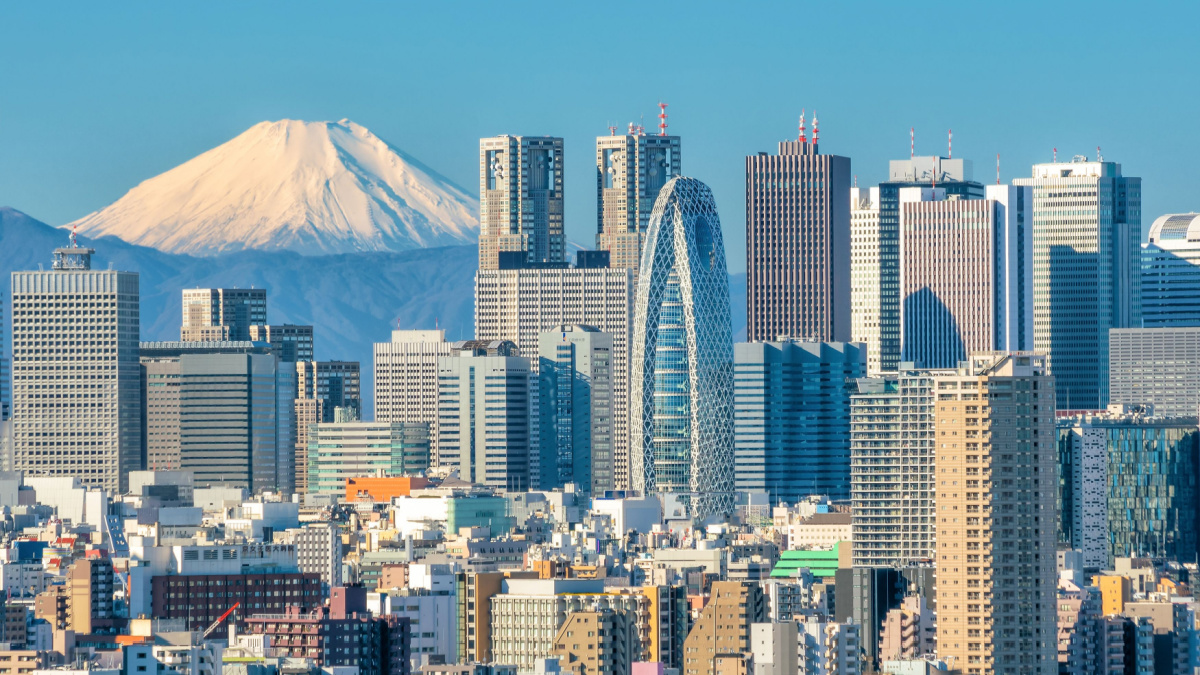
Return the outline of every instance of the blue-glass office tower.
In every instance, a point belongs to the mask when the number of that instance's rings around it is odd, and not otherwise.
[[[545,490],[562,487],[567,483],[574,483],[578,489],[595,494],[614,489],[613,340],[612,335],[587,325],[562,325],[540,334],[538,338],[540,446],[538,488]]]
[[[789,341],[738,343],[734,349],[735,486],[738,491],[767,491],[772,503],[793,503],[811,495],[827,495],[834,500],[850,499],[850,389],[855,380],[866,375],[867,348],[863,343]]]
[[[1182,562],[1194,561],[1197,554],[1198,471],[1200,467],[1200,436],[1196,417],[1148,417],[1136,409],[1130,412],[1060,418],[1057,424],[1059,464],[1060,541],[1083,552],[1085,567],[1100,568],[1112,565],[1115,557],[1168,557]]]
[[[694,178],[675,177],[662,188],[653,209],[639,270],[631,364],[631,487],[646,493],[688,493],[693,516],[705,517],[733,511],[733,348],[726,262],[720,223],[710,188]]]

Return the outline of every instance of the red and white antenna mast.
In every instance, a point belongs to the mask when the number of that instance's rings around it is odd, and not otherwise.
[[[1001,184],[1000,177],[1000,155],[1001,154],[997,153],[996,158],[996,184],[999,185]]]
[[[667,121],[667,115],[665,111],[668,106],[666,103],[659,102],[658,105],[660,109],[659,117],[660,121],[658,126],[660,130],[659,136],[665,136],[667,135],[666,131],[668,126]]]
[[[1103,161],[1101,151],[1101,147],[1097,145],[1096,151],[1097,149],[1097,162],[1101,162]]]
[[[805,111],[802,107],[802,112],[799,119],[799,131],[798,142],[803,143],[807,143],[806,128],[805,115]]]
[[[1057,147],[1053,148],[1053,163],[1057,163]]]
[[[77,239],[77,225],[73,225],[72,230],[70,236],[70,240],[71,248],[78,248]]]
[[[812,143],[815,145],[818,143],[819,137],[818,120],[817,115],[814,110],[813,123]]]
[[[609,126],[608,128],[610,131],[610,136],[615,136],[616,126]]]
[[[915,156],[915,131],[913,127],[910,127],[910,160]]]
[[[952,128],[948,132],[948,159],[952,159]]]

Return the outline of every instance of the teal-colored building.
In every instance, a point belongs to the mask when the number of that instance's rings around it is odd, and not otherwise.
[[[771,573],[771,578],[793,578],[800,569],[807,568],[811,571],[814,577],[825,579],[832,579],[839,568],[839,551],[846,542],[838,542],[832,550],[793,550],[783,551],[779,560]]]
[[[393,477],[412,475],[425,471],[429,464],[429,432],[427,423],[413,423],[345,422],[316,424],[310,427],[308,447],[308,493],[341,496],[345,493],[347,479],[378,476]]]

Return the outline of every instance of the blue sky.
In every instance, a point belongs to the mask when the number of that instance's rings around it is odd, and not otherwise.
[[[353,119],[474,192],[478,137],[502,133],[562,135],[566,140],[567,230],[573,240],[591,244],[595,230],[594,137],[643,115],[652,128],[659,99],[670,104],[670,131],[683,137],[683,171],[712,185],[722,216],[731,271],[744,270],[744,156],[793,137],[800,108],[820,114],[823,151],[849,155],[861,186],[884,178],[887,159],[906,157],[912,125],[918,154],[945,152],[947,128],[954,128],[954,154],[974,160],[977,179],[994,181],[994,154],[1001,153],[1003,180],[1028,175],[1032,162],[1049,160],[1054,146],[1062,156],[1102,153],[1144,181],[1144,226],[1161,213],[1199,209],[1196,109],[1200,109],[1200,60],[1194,46],[1200,3],[708,3],[239,3],[23,3],[0,5],[0,205],[10,205],[57,226],[109,204],[131,187],[267,119]]]

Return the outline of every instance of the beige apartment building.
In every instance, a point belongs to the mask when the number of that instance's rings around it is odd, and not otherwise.
[[[713,582],[710,600],[684,642],[684,665],[682,675],[716,675],[720,672],[736,672],[744,666],[751,652],[751,624],[768,621],[767,600],[758,583],[727,582]]]
[[[937,635],[938,656],[966,675],[1003,673],[1056,674],[1056,466],[1054,378],[1047,374],[1047,357],[1026,352],[996,352],[974,355],[953,371],[935,376],[936,573],[938,582]]]

